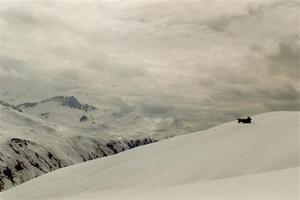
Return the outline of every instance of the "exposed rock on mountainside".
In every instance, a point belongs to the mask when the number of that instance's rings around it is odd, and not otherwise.
[[[82,122],[89,120],[88,119],[88,117],[84,115],[82,116],[81,116],[79,121]]]
[[[73,96],[65,97],[67,96],[56,96],[39,102],[28,103],[25,103],[15,106],[21,110],[34,107],[38,105],[39,104],[41,104],[49,102],[55,102],[62,106],[80,110],[88,111],[97,109],[96,108],[96,107],[86,104],[82,104]]]
[[[13,138],[1,145],[0,161],[0,183],[3,182],[3,189],[7,189],[41,175],[54,170],[74,164],[111,155],[136,147],[155,142],[155,140],[150,138],[136,139],[128,140],[130,139],[118,140],[108,140],[108,141],[95,138],[81,137],[74,137],[66,141],[67,147],[67,151],[63,151],[59,154],[55,152],[55,148],[62,148],[58,146],[53,146],[51,147],[42,145],[25,139]]]
[[[41,175],[59,168],[86,161],[111,155],[139,146],[155,142],[155,139],[148,137],[140,137],[130,138],[109,136],[101,134],[87,135],[83,132],[63,126],[42,119],[50,113],[44,113],[40,118],[15,111],[9,106],[1,102],[0,109],[0,190],[7,189]]]
[[[23,111],[16,106],[12,105],[0,100],[0,105],[7,107],[9,107],[20,112],[21,112]]]

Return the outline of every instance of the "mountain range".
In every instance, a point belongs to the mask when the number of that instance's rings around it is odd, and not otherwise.
[[[124,135],[105,134],[98,130],[83,131],[82,129],[78,128],[80,123],[80,116],[86,115],[91,117],[91,113],[97,111],[96,107],[86,104],[82,104],[74,97],[54,97],[44,101],[33,103],[26,103],[14,106],[2,101],[0,103],[0,190],[5,190],[27,181],[31,179],[54,170],[77,163],[111,155],[139,146],[155,142],[158,140],[154,137],[141,135],[133,137]],[[89,120],[85,126],[89,128],[89,124],[96,124],[96,122],[89,123]],[[68,119],[68,123],[64,123]]]
[[[299,194],[299,135],[300,112],[271,112],[258,115],[252,117],[253,122],[249,124],[239,124],[235,121],[225,123],[207,130],[171,138],[152,144],[137,148],[106,158],[78,164],[51,172],[0,194],[1,198],[6,200],[19,199],[43,199],[47,200],[72,199],[174,199],[299,199]]]

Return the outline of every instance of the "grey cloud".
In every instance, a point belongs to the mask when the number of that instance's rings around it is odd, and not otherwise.
[[[60,72],[61,77],[67,80],[71,80],[78,81],[80,80],[80,72],[78,70],[74,69],[65,69]]]
[[[261,85],[257,84],[240,86],[228,86],[227,88],[223,88],[223,91],[220,93],[216,93],[212,96],[217,101],[217,105],[220,101],[221,98],[224,103],[220,104],[225,106],[227,101],[229,104],[233,104],[237,107],[231,110],[241,111],[245,109],[252,112],[276,110],[300,110],[300,90],[296,88],[297,87],[286,82],[274,82],[272,86],[270,85]],[[259,110],[257,107],[259,104]],[[222,108],[218,108],[221,110]],[[230,96],[227,95],[230,94]]]
[[[4,57],[0,57],[0,67],[6,70],[16,69],[18,70],[22,70],[25,65],[24,61],[14,58]]]
[[[140,8],[133,11],[133,14],[126,15],[121,18],[124,20],[129,20],[149,24],[157,22],[164,22],[164,25],[158,27],[170,29],[168,28],[175,26],[180,26],[191,25],[197,27],[206,27],[215,31],[225,31],[230,24],[236,21],[243,21],[252,17],[258,17],[270,9],[283,5],[293,5],[297,4],[297,1],[279,1],[275,0],[265,2],[255,1],[250,4],[249,2],[228,1],[227,3],[216,1],[202,1],[174,2],[173,6],[169,6],[169,1],[157,2],[138,2],[135,8]],[[214,6],[219,12],[211,11],[216,15],[213,15],[209,18],[201,16],[202,12],[210,16],[210,12],[202,8]],[[164,11],[158,11],[160,7],[165,7]],[[231,12],[222,12],[227,9],[227,6]],[[236,11],[232,12],[232,8],[236,7]]]
[[[141,105],[142,109],[142,113],[143,112],[147,114],[163,114],[168,112],[172,110],[174,108],[170,105],[169,105],[161,103],[154,103],[148,102],[146,103],[145,103]]]
[[[291,102],[295,101],[299,101],[300,104],[300,91],[295,88],[294,86],[290,85],[283,85],[285,86],[280,86],[277,88],[266,89],[266,88],[257,90],[258,94],[259,94],[269,99],[277,101]]]
[[[300,43],[298,38],[294,37],[293,36],[293,40],[289,41],[280,41],[278,45],[278,51],[273,54],[268,56],[269,62],[269,68],[270,72],[276,75],[280,75],[280,76],[284,74],[294,79],[299,79],[300,75]]]
[[[35,17],[30,13],[19,10],[2,10],[0,13],[1,18],[5,20],[7,23],[11,23],[13,24],[25,26],[26,25],[36,25],[37,23],[37,21]]]
[[[263,4],[258,2],[254,2],[254,3],[249,5],[245,8],[245,12],[236,14],[226,14],[222,15],[215,19],[207,22],[207,27],[208,27],[213,30],[218,31],[225,31],[228,26],[232,23],[236,21],[243,21],[248,19],[252,17],[258,18],[267,11],[274,8],[282,5],[286,5],[288,3],[285,1],[273,1]],[[292,1],[289,2],[292,3]]]
[[[29,1],[16,3],[12,6],[1,7],[1,45],[0,72],[8,76],[0,76],[0,94],[13,94],[39,99],[53,95],[76,95],[80,97],[93,96],[95,104],[108,104],[123,113],[139,111],[151,116],[167,116],[180,115],[193,120],[201,119],[216,122],[229,119],[236,114],[249,112],[254,113],[282,109],[291,109],[298,110],[299,92],[295,87],[299,82],[299,35],[296,28],[299,23],[299,3],[292,1],[204,1],[128,1],[120,2],[101,1],[77,2],[59,2],[38,3]],[[17,73],[30,76],[29,80],[13,75]],[[269,46],[269,40],[275,41],[275,48]],[[5,5],[10,3],[0,2]],[[33,87],[39,84],[39,88]]]
[[[145,76],[146,74],[146,70],[144,69],[139,68],[131,66],[125,66],[119,65],[117,66],[111,66],[107,68],[106,67],[106,71],[108,71],[112,73],[114,75],[121,78],[129,78]]]
[[[199,85],[206,87],[209,87],[214,85],[216,82],[213,78],[200,78],[199,83],[198,81]]]
[[[285,102],[280,101],[280,102],[275,101],[271,101],[266,103],[265,102],[265,106],[266,110],[279,111],[299,111],[300,107],[300,105],[299,101]]]
[[[89,69],[97,71],[105,74],[109,74],[118,78],[123,78],[127,79],[128,78],[143,77],[147,76],[147,68],[145,68],[138,66],[134,66],[129,64],[127,65],[125,64],[127,61],[124,63],[113,61],[112,62],[113,58],[109,59],[109,57],[103,56],[101,56],[101,58],[96,60],[88,61],[86,65]]]
[[[117,113],[123,115],[123,114],[127,114],[134,111],[135,109],[135,107],[131,105],[130,106],[130,102],[128,102],[122,99],[122,98],[118,96],[108,95],[110,94],[106,95],[105,94],[104,99],[105,99],[103,103],[105,104],[109,103],[109,105],[111,105],[116,108],[117,108]]]
[[[24,79],[28,80],[32,78],[34,76],[31,74],[32,70],[28,63],[27,63],[22,60],[9,57],[2,57],[4,56],[0,57],[0,77],[5,78],[20,79]]]

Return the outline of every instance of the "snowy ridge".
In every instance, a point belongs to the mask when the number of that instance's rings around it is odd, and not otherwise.
[[[100,133],[97,135],[86,135],[74,129],[56,124],[25,113],[18,112],[6,106],[0,105],[0,190],[7,189],[41,175],[54,170],[77,163],[111,155],[139,146],[157,141],[151,137],[134,138],[116,137],[104,135]]]
[[[239,124],[235,121],[223,124],[207,130],[186,135],[171,138],[152,144],[137,148],[109,157],[79,164],[57,170],[2,193],[0,197],[4,199],[100,199],[150,199],[170,199],[179,198],[188,199],[229,198],[243,199],[248,198],[257,199],[284,198],[295,199],[299,198],[299,154],[299,132],[300,112],[272,112],[258,115],[253,117],[253,124]]]
[[[140,137],[154,137],[159,139],[163,139],[177,135],[189,133],[200,129],[195,126],[196,123],[185,119],[173,117],[170,118],[166,117],[148,116],[138,111],[134,111],[126,112],[115,107],[101,107],[101,105],[94,106],[80,102],[73,96],[68,97],[62,96],[56,96],[37,102],[29,103],[25,103],[15,106],[24,113],[30,114],[42,119],[75,129],[83,133],[91,135],[101,133],[108,135],[116,136],[117,135],[123,137],[123,136]]]
[[[16,106],[12,105],[0,100],[0,106],[3,107],[9,107],[20,112],[22,111]]]
[[[152,143],[171,136],[186,133],[190,130],[188,121],[183,121],[176,118],[163,118],[147,117],[138,112],[124,113],[117,110],[108,110],[80,102],[73,96],[68,97],[64,96],[56,96],[37,102],[23,103],[16,106],[0,101],[0,190],[7,189],[53,170],[81,162],[110,155],[142,145]]]
[[[38,106],[39,104],[43,104],[51,102],[57,103],[58,105],[75,109],[87,111],[95,110],[96,108],[96,107],[86,104],[82,104],[73,96],[66,97],[64,96],[56,96],[39,102],[24,103],[17,106],[18,108],[22,110],[26,110],[28,108],[32,108]]]

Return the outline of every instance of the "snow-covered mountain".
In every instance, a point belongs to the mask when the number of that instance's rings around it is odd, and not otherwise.
[[[90,115],[94,111],[98,109],[92,105],[81,103],[73,96],[56,96],[51,98],[37,102],[33,102],[23,103],[16,106],[21,111],[44,119],[50,121],[58,123],[64,125],[75,125],[79,123],[82,116]]]
[[[220,125],[207,130],[171,138],[152,144],[137,148],[115,155],[75,165],[57,170],[32,180],[0,194],[2,199],[122,199],[207,199],[211,198],[218,199],[228,198],[233,199],[299,199],[299,169],[300,164],[299,136],[300,112],[271,112],[254,116],[252,124],[239,124],[235,121]]]
[[[1,102],[0,105],[0,190],[7,189],[53,170],[77,163],[118,153],[129,149],[157,141],[149,137],[124,137],[109,135],[100,132],[91,134],[74,129],[71,127],[45,120],[39,117],[22,112],[17,110],[23,108],[23,105],[17,107]],[[94,107],[89,106],[90,110],[94,110]],[[66,104],[69,106],[75,104]]]
[[[189,121],[175,118],[163,118],[149,117],[137,112],[125,113],[115,110],[100,108],[88,104],[82,103],[73,96],[56,96],[41,101],[24,103],[17,105],[12,105],[0,100],[0,190],[7,189],[53,170],[57,169],[77,163],[113,154],[139,146],[155,142],[172,136],[189,132]]]
[[[73,96],[65,97],[67,96],[57,96],[42,101],[36,102],[23,103],[15,107],[25,113],[36,116],[48,121],[57,123],[61,125],[71,127],[82,132],[92,134],[101,132],[109,135],[130,136],[134,137],[147,136],[154,137],[160,139],[162,139],[177,135],[189,133],[195,130],[199,130],[195,126],[196,123],[190,121],[183,118],[148,116],[138,111],[128,112],[124,112],[123,110],[113,109],[109,109],[106,107],[98,107],[83,103]]]
[[[56,106],[60,106],[67,107],[72,109],[76,109],[85,111],[85,112],[93,110],[97,109],[96,108],[96,107],[86,104],[82,104],[73,96],[68,97],[62,96],[56,96],[39,102],[29,103],[24,103],[17,106],[17,107],[23,111],[23,110],[31,109],[35,108],[36,109],[43,107],[45,108],[45,105],[50,104],[55,104]],[[42,105],[44,106],[39,106]],[[47,107],[50,108],[52,107]]]

